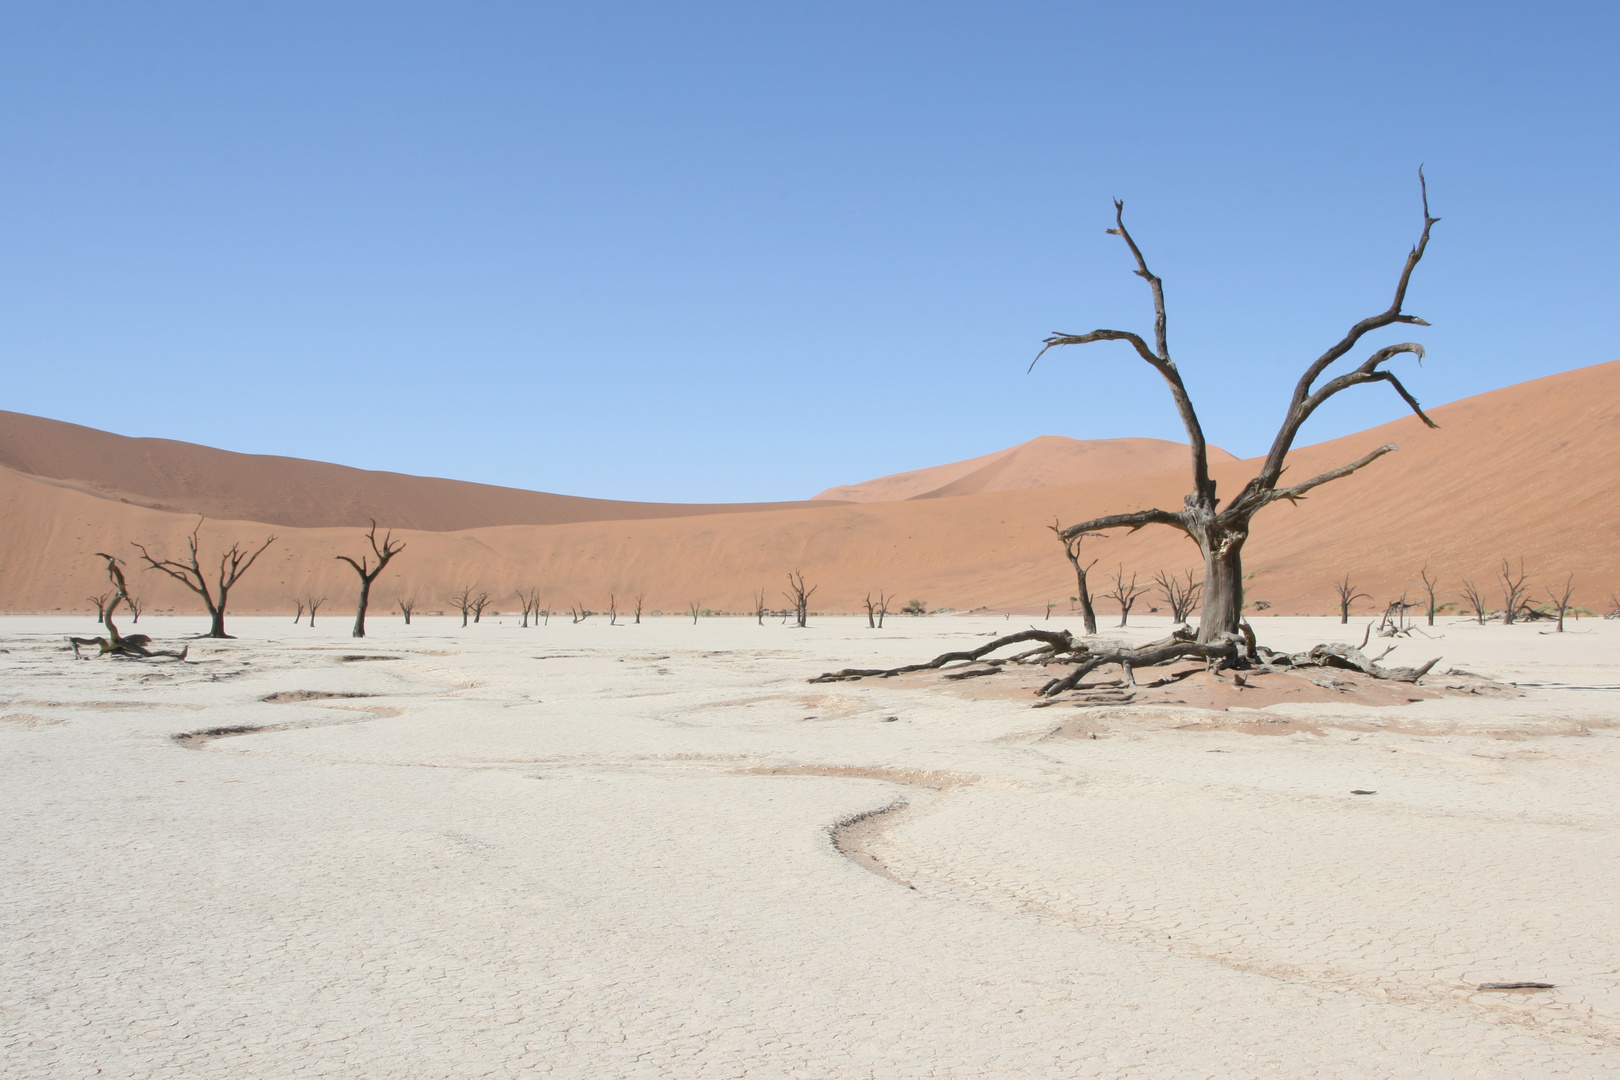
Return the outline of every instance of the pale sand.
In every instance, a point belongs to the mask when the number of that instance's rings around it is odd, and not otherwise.
[[[934,677],[809,686],[804,678],[833,667],[914,660],[1020,626],[997,618],[817,622],[807,631],[737,619],[519,627],[380,618],[358,643],[337,611],[313,631],[285,620],[233,619],[240,641],[195,643],[188,665],[72,660],[60,636],[88,631],[88,620],[0,619],[0,762],[7,826],[0,850],[0,1004],[6,1077],[369,1077],[1598,1077],[1620,1072],[1620,738],[1620,624],[1585,620],[1570,634],[1446,623],[1443,640],[1405,643],[1390,662],[1427,659],[1550,687],[1507,699],[1449,697],[1380,710],[1329,701],[1234,714],[1181,709],[1031,710],[1010,676],[951,685]],[[1329,620],[1263,619],[1263,640],[1292,647],[1349,636]],[[1512,979],[1558,983],[1545,992],[1477,992],[1475,984]],[[260,724],[277,730],[177,743],[176,734]],[[142,619],[161,640],[200,627],[200,619]],[[1292,732],[1275,738],[1208,727],[1235,719]],[[297,691],[375,695],[321,700]]]

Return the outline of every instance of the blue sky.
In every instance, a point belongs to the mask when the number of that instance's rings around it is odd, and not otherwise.
[[[1121,344],[1065,350],[1024,373],[1046,332],[1151,328],[1147,294],[1108,227],[1114,195],[1169,293],[1171,344],[1213,441],[1240,455],[1263,451],[1296,373],[1356,319],[1384,307],[1420,221],[1415,170],[1425,163],[1438,227],[1407,304],[1435,325],[1376,338],[1425,342],[1429,361],[1395,365],[1421,400],[1433,404],[1620,356],[1616,16],[1614,5],[1360,4],[76,4],[0,6],[0,408],[233,449],[612,498],[724,502],[805,497],[826,486],[985,453],[1040,435],[1182,437],[1163,387]],[[1305,432],[1314,442],[1401,416],[1400,402],[1383,387],[1343,396]]]

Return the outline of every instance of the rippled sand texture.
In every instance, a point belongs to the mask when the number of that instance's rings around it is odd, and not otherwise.
[[[1321,701],[1226,713],[1173,706],[1029,709],[1036,671],[951,683],[932,675],[812,687],[804,679],[829,668],[921,659],[1015,625],[1000,619],[897,619],[883,632],[832,619],[803,631],[737,619],[541,627],[379,619],[365,642],[350,642],[337,616],[315,631],[280,620],[236,619],[239,641],[194,643],[188,664],[74,661],[61,639],[84,620],[0,619],[0,1009],[6,1077],[1250,1077],[1594,1077],[1620,1074],[1620,624],[1582,621],[1576,633],[1450,624],[1396,652],[1535,685],[1518,697],[1451,697],[1384,709]],[[1292,647],[1345,636],[1328,620],[1268,619],[1261,639]],[[195,629],[197,620],[142,620],[159,639]],[[1478,991],[1502,980],[1555,983],[1550,991]]]

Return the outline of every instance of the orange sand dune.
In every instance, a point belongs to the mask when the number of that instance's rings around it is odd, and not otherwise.
[[[1189,459],[1188,445],[1156,439],[1140,438],[1078,440],[1060,436],[1041,436],[1006,450],[941,466],[886,476],[854,485],[829,488],[812,498],[866,503],[899,501],[907,499],[946,497],[1065,485],[1159,472],[1185,466]],[[1228,452],[1211,446],[1211,461],[1236,461]]]
[[[373,471],[286,457],[241,454],[172,440],[125,437],[77,425],[0,410],[0,467],[106,498],[152,508],[217,518],[260,521],[281,526],[314,527],[365,524],[371,518],[405,528],[440,531],[512,524],[545,525],[567,522],[746,512],[801,504],[793,502],[758,504],[653,504],[583,498],[451,480]]]
[[[719,610],[744,611],[757,588],[777,607],[785,571],[800,567],[818,588],[815,610],[852,611],[869,589],[952,609],[1043,610],[1049,600],[1065,612],[1074,582],[1048,524],[1153,505],[1178,507],[1187,488],[1186,468],[1171,471],[1070,485],[879,503],[820,503],[675,517],[505,525],[445,531],[398,530],[409,545],[375,589],[377,609],[401,595],[416,595],[422,610],[438,610],[452,590],[474,583],[500,600],[533,585],[556,607],[579,603],[597,610],[643,592],[647,609],[683,610],[690,601]],[[1298,506],[1279,504],[1258,516],[1246,553],[1250,598],[1278,615],[1332,610],[1332,583],[1346,573],[1376,599],[1363,612],[1413,588],[1424,564],[1440,576],[1445,597],[1455,598],[1464,575],[1486,584],[1500,558],[1521,556],[1538,584],[1575,576],[1577,602],[1599,609],[1620,581],[1620,361],[1548,377],[1436,408],[1437,431],[1409,416],[1376,429],[1295,451],[1289,475],[1301,478],[1346,463],[1385,441],[1401,448],[1354,476],[1321,488]],[[0,476],[0,610],[83,609],[83,596],[104,591],[95,550],[130,552],[131,539],[177,551],[196,518],[100,497],[7,470]],[[209,519],[204,528],[206,550],[227,539],[257,540],[274,530],[281,537],[232,598],[236,610],[290,611],[293,597],[312,591],[331,596],[334,611],[353,601],[354,574],[333,556],[357,552],[364,539],[355,527],[295,528]],[[1143,575],[1197,565],[1196,548],[1171,529],[1151,529],[1087,543],[1096,583],[1115,565]],[[150,572],[132,577],[154,608],[198,609],[187,593]],[[1232,493],[1252,474],[1254,462],[1225,461],[1213,467],[1223,492]]]

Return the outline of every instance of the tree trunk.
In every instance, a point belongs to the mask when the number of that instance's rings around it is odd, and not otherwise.
[[[365,620],[369,599],[370,580],[362,577],[355,623],[352,632],[352,638],[365,638]]]
[[[1095,612],[1089,592],[1086,570],[1076,564],[1078,600],[1081,606],[1085,634],[1093,636],[1097,635],[1098,629]]]
[[[210,609],[209,613],[211,617],[211,627],[208,636],[212,638],[223,639],[230,637],[225,631],[224,623],[225,609],[221,604],[219,607]]]
[[[1243,579],[1241,551],[1247,532],[1217,534],[1201,545],[1205,555],[1205,578],[1200,623],[1197,640],[1202,645],[1218,640],[1222,633],[1238,633],[1243,605]]]

